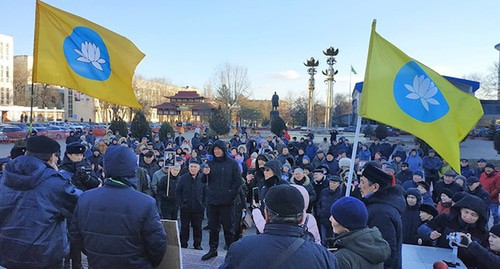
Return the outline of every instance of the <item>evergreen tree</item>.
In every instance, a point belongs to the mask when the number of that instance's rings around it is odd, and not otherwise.
[[[127,123],[120,117],[118,117],[118,118],[112,121],[111,122],[109,129],[114,133],[115,135],[117,130],[121,136],[126,136],[128,133]]]
[[[283,135],[283,131],[286,129],[286,125],[283,119],[279,116],[278,116],[272,120],[271,125],[271,132],[280,137]]]
[[[130,131],[132,134],[132,136],[139,139],[143,137],[149,137],[151,133],[151,129],[147,121],[145,115],[141,112],[143,111],[138,111],[134,116],[131,123]]]
[[[376,127],[375,132],[375,136],[380,140],[384,139],[388,136],[387,127],[385,124],[380,124]]]
[[[498,131],[497,131],[494,136],[494,149],[498,152],[496,153],[500,154],[500,132]]]
[[[228,123],[228,116],[222,110],[220,106],[219,107],[219,108],[214,110],[209,120],[210,129],[211,129],[218,135],[223,135],[229,133],[230,129]]]
[[[163,124],[162,122],[159,132],[159,136],[161,139],[165,139],[166,138],[168,133],[169,133],[174,137],[175,132],[173,128],[168,122],[164,122]]]
[[[363,130],[363,132],[366,138],[367,137],[371,137],[369,136],[373,135],[374,131],[373,127],[371,125],[367,125]]]

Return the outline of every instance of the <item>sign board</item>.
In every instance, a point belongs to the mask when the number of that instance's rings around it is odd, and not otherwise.
[[[162,219],[161,221],[164,229],[167,235],[167,249],[164,255],[163,259],[161,263],[157,268],[160,269],[183,269],[182,263],[182,259],[180,245],[179,233],[177,221],[171,220]]]

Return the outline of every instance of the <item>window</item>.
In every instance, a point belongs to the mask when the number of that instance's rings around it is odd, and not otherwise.
[[[4,49],[3,42],[0,42],[0,60],[3,59],[4,51]]]
[[[9,60],[9,51],[10,53],[9,48],[9,43],[6,43],[5,56],[6,60]]]
[[[0,66],[0,82],[4,82],[4,66],[2,66],[4,65]]]
[[[9,66],[6,66],[6,82],[9,82],[10,80],[9,70]]]

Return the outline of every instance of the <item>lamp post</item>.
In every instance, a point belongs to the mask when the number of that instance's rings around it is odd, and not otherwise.
[[[317,73],[316,68],[319,64],[319,61],[314,59],[314,57],[312,57],[303,64],[307,67],[308,67],[308,74],[310,75],[309,82],[309,89],[308,87],[309,93],[308,104],[307,123],[307,127],[308,129],[312,129],[313,125],[314,109],[314,102],[313,98],[314,88],[315,83],[314,76]]]
[[[500,42],[499,44],[495,45],[495,49],[499,51],[499,61],[497,67],[498,74],[497,89],[497,100],[500,100]]]
[[[323,51],[324,55],[327,56],[327,63],[329,68],[321,72],[326,76],[327,87],[326,98],[326,108],[325,115],[324,124],[325,130],[333,125],[332,124],[331,117],[332,113],[334,93],[333,88],[333,84],[335,81],[334,76],[339,72],[332,67],[336,62],[335,56],[337,56],[339,50],[333,47],[329,47],[326,51]]]

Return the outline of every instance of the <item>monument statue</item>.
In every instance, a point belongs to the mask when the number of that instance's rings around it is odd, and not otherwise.
[[[272,97],[272,110],[275,111],[278,109],[279,103],[279,97],[276,92],[275,92],[273,96]]]

